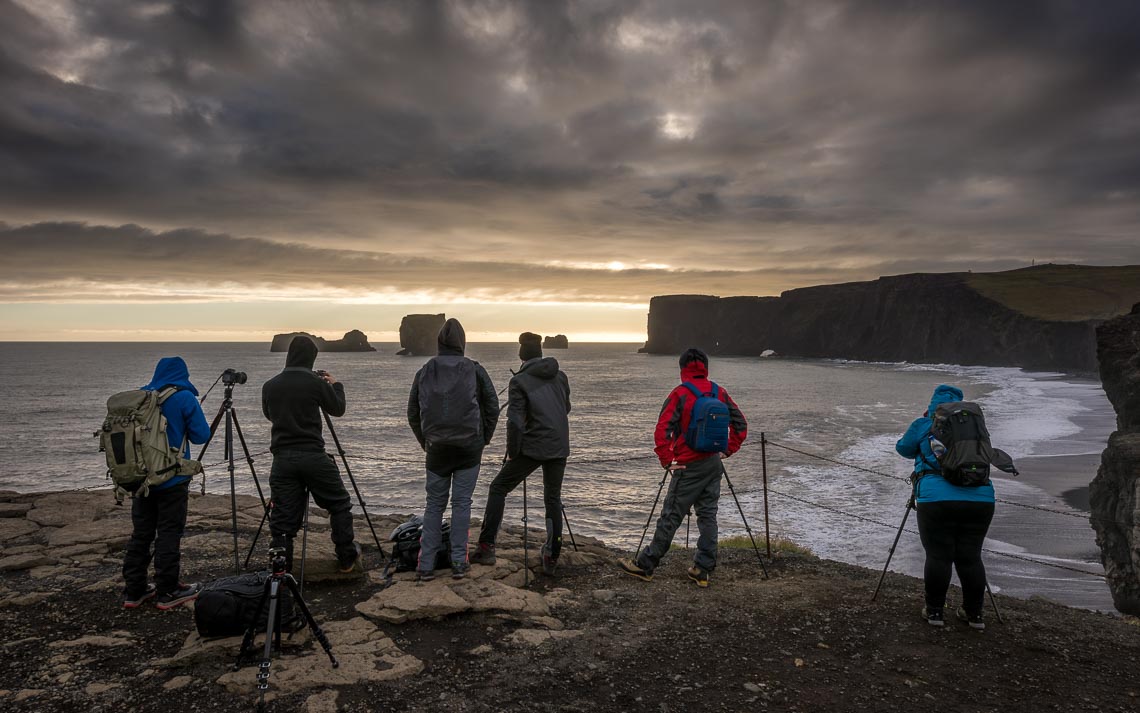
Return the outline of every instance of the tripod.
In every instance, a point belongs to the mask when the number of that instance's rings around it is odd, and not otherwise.
[[[523,530],[524,560],[524,588],[529,582],[529,538],[528,495],[527,484],[529,474],[522,479],[523,499],[523,514],[522,518]],[[578,548],[564,505],[560,501],[560,508],[562,516],[562,520],[566,527],[573,549],[577,552]],[[505,454],[501,466],[505,466],[509,459]],[[548,537],[550,536],[549,521],[548,519]]]
[[[266,581],[252,621],[245,632],[238,656],[233,666],[234,671],[238,670],[252,650],[260,617],[268,601],[268,607],[263,655],[257,675],[258,711],[265,711],[265,694],[268,689],[272,654],[274,646],[281,650],[281,610],[279,606],[280,589],[282,584],[289,590],[306,623],[329,658],[333,668],[339,668],[339,663],[332,650],[332,646],[323,630],[313,617],[299,590],[296,579],[285,571],[286,562],[283,548],[270,548],[271,574]]]
[[[211,423],[209,437],[199,452],[198,459],[200,461],[213,440],[224,414],[225,420],[224,457],[228,462],[231,502],[231,516],[235,573],[240,573],[237,516],[235,465],[233,434],[236,431],[260,500],[264,513],[262,523],[268,517],[269,509],[254,468],[254,461],[243,434],[232,399],[234,386],[246,382],[246,374],[226,368],[221,377],[224,384],[223,401]],[[247,567],[256,542],[256,536],[245,561]]]
[[[875,602],[882,586],[888,569],[912,509],[916,507],[913,492],[907,501],[903,519],[896,534],[893,542],[889,550],[888,557],[871,599],[871,602]],[[990,598],[991,604],[998,622],[1004,624],[1004,621],[998,608],[994,595],[987,579],[986,586],[986,590]]]

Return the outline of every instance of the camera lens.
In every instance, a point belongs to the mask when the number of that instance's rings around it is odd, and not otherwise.
[[[228,385],[243,384],[247,383],[247,374],[233,369],[225,369],[222,374],[222,382]]]

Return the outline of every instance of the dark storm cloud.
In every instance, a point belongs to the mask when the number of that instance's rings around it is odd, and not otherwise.
[[[227,250],[249,249],[280,267],[311,246],[380,254],[378,270],[424,253],[435,267],[475,259],[501,269],[554,262],[653,262],[699,267],[703,276],[682,287],[604,275],[580,292],[543,272],[541,289],[637,298],[648,290],[765,292],[821,279],[861,278],[901,269],[991,269],[1047,259],[1104,263],[1140,261],[1140,4],[1129,2],[613,2],[99,2],[0,2],[0,217],[13,225],[57,221],[145,224],[173,243],[168,227],[189,227],[201,252],[219,234],[269,238],[251,243],[226,237]],[[354,272],[348,252],[319,253],[326,284],[376,285]],[[122,244],[124,228],[74,230],[80,242]],[[99,274],[98,254],[56,254],[52,266],[86,255],[76,266]],[[753,280],[718,274],[728,264]]]

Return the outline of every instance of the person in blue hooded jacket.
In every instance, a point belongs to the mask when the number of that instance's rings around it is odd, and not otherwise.
[[[984,629],[983,617],[986,576],[981,550],[995,511],[995,493],[992,483],[971,487],[953,485],[944,478],[932,444],[932,416],[940,404],[963,401],[963,392],[954,386],[940,385],[935,389],[926,414],[914,421],[896,444],[896,450],[901,456],[914,459],[914,499],[921,539],[926,555],[924,572],[925,594],[924,618],[933,626],[943,626],[944,608],[953,568],[957,570],[963,593],[963,605],[956,614],[975,629]]]
[[[189,476],[179,475],[150,488],[148,494],[132,497],[132,514],[133,532],[126,548],[123,565],[124,590],[122,604],[127,609],[136,608],[149,599],[157,597],[156,606],[162,610],[171,609],[195,598],[199,590],[198,585],[185,585],[180,582],[180,545],[187,518]],[[177,389],[160,406],[167,423],[167,440],[174,449],[185,446],[183,457],[190,458],[189,443],[200,444],[209,440],[210,428],[197,398],[199,392],[190,381],[187,365],[181,357],[165,357],[158,362],[152,379],[142,390],[160,391],[169,387]],[[152,544],[155,579],[153,585],[147,582],[148,568],[152,558]]]

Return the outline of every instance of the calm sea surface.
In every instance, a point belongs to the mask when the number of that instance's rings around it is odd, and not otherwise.
[[[894,475],[907,476],[910,464],[893,453],[894,440],[925,407],[934,385],[953,382],[985,406],[995,444],[1017,457],[1099,453],[1111,428],[1112,410],[1097,382],[1013,369],[718,357],[712,363],[712,378],[730,391],[750,422],[749,444],[726,465],[753,530],[763,533],[760,431],[776,442]],[[235,407],[254,455],[268,449],[268,424],[260,414],[260,385],[282,368],[285,355],[270,353],[265,344],[0,343],[0,488],[30,492],[105,484],[105,462],[92,435],[102,420],[108,395],[147,383],[158,357],[180,354],[189,364],[192,379],[203,394],[226,366],[248,372],[249,384],[235,388]],[[679,381],[676,358],[636,354],[636,345],[580,345],[547,354],[558,358],[572,387],[572,455],[563,494],[573,530],[631,548],[637,543],[662,473],[652,455],[652,430],[664,396]],[[380,344],[376,353],[322,354],[317,363],[345,384],[349,411],[334,423],[371,510],[407,513],[422,509],[422,455],[405,421],[408,387],[424,359],[396,357],[397,344]],[[822,557],[881,568],[909,492],[905,484],[769,447],[769,485],[783,494],[892,525],[885,528],[772,493],[769,503],[772,533],[804,543]],[[1093,532],[1086,520],[999,506],[988,547],[1100,572]],[[1039,594],[1077,606],[1111,610],[1107,588],[1100,580],[1021,561],[987,555],[993,588],[1021,596]],[[467,354],[485,366],[499,389],[505,387],[516,362],[517,344],[472,344]],[[1024,467],[1021,479],[998,481],[999,498],[1065,510],[1056,490],[1046,493]],[[922,551],[916,537],[904,534],[891,569],[921,577]],[[722,534],[743,533],[740,517],[726,487],[721,506]],[[207,491],[228,492],[228,475],[220,465],[208,468]],[[484,460],[497,462],[505,447],[505,415]],[[486,465],[476,492],[476,515],[480,515],[493,468]],[[256,455],[258,475],[267,490],[270,455]],[[216,413],[222,393],[220,384],[204,404],[208,419]],[[238,489],[252,494],[253,480],[239,463]],[[1073,472],[1067,488],[1086,486],[1093,472]],[[203,459],[208,465],[222,459],[220,440]],[[533,483],[531,507],[540,507],[541,479]],[[521,511],[513,510],[506,519],[517,523]],[[521,506],[521,490],[507,504]]]

